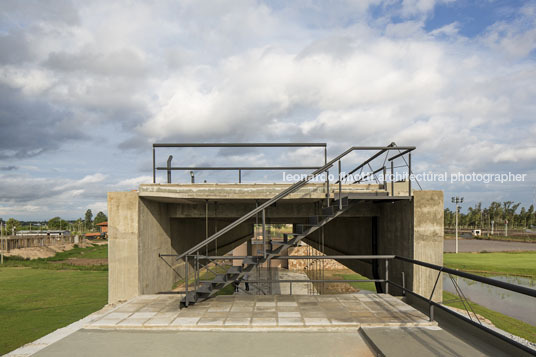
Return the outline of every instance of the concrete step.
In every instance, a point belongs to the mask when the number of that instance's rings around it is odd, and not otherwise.
[[[444,330],[438,327],[400,327],[396,328],[388,327],[362,327],[359,332],[369,345],[375,351],[377,355],[384,356],[402,357],[409,356],[488,356]]]

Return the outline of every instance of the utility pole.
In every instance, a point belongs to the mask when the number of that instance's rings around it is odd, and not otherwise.
[[[456,204],[456,214],[455,218],[456,230],[456,244],[455,253],[458,254],[458,216],[460,208],[460,204],[463,203],[464,198],[456,196],[451,198],[452,202]]]

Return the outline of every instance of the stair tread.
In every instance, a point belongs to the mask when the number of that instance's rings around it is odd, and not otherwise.
[[[236,280],[243,278],[244,274],[251,271],[260,264],[264,263],[267,259],[261,256],[256,257],[247,257],[243,259],[243,266],[232,266],[223,274],[216,275],[212,281],[204,282],[194,291],[190,291],[181,301],[181,306],[186,306],[186,302],[190,305],[208,299],[229,284]],[[301,223],[295,225],[296,229],[302,232],[284,233],[284,241],[270,241],[271,245],[278,245],[278,248],[267,251],[269,259],[276,259],[282,250],[298,243],[307,236],[343,213],[349,207],[347,198],[343,197],[343,201],[342,210],[339,206],[339,202],[335,201],[334,205],[322,208],[322,214],[308,217],[310,223]]]

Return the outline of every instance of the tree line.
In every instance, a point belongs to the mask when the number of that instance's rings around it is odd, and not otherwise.
[[[508,229],[523,229],[530,228],[536,224],[536,213],[532,204],[527,210],[524,206],[520,208],[520,203],[515,203],[512,201],[506,201],[504,202],[493,202],[486,208],[482,208],[482,203],[480,202],[472,207],[469,207],[467,213],[459,213],[458,220],[459,227],[472,228],[486,228],[491,227],[491,222],[494,221],[495,227],[502,226],[508,221]],[[455,211],[448,208],[444,208],[444,219],[445,227],[455,227]]]
[[[75,231],[80,233],[95,230],[97,224],[108,221],[107,216],[100,210],[93,219],[93,214],[91,209],[87,209],[84,219],[80,218],[76,220],[65,220],[58,216],[52,218],[47,221],[39,222],[39,226],[33,225],[32,227],[31,223],[25,223],[10,217],[6,222],[0,217],[0,222],[3,236],[12,234],[13,230],[17,231],[26,230],[68,230]]]

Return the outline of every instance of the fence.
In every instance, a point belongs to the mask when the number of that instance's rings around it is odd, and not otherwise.
[[[3,251],[8,252],[13,249],[27,248],[34,247],[41,247],[74,243],[78,243],[80,238],[77,236],[59,236],[42,235],[38,236],[25,236],[27,237],[12,236],[4,237],[0,238],[0,250]]]

